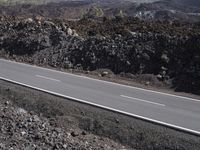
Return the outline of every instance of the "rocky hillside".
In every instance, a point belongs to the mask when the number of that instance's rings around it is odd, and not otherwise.
[[[73,19],[91,18],[94,19],[104,17],[113,17],[117,16],[124,17],[135,17],[139,18],[143,20],[168,20],[172,21],[173,20],[177,20],[185,22],[200,22],[200,5],[198,1],[192,0],[131,0],[74,0],[58,0],[60,1],[54,0],[32,0],[28,1],[18,0],[4,0],[4,4],[2,0],[0,3],[5,5],[0,5],[0,13],[4,15],[17,15],[22,17],[26,16],[27,17],[39,16],[47,18]]]
[[[40,5],[25,4],[11,5],[0,5],[0,14],[6,16],[16,16],[16,15],[20,17],[30,17],[37,16],[47,18],[51,18],[70,19],[79,19],[83,17],[83,15],[87,13],[89,8],[91,8],[91,2],[78,1],[75,1],[71,2],[67,2],[55,3],[51,3]]]
[[[98,2],[102,3],[103,2],[108,2],[113,0],[0,0],[0,3],[3,4],[19,4],[23,3],[30,4],[43,4],[52,2],[56,2],[69,1],[85,1]],[[128,2],[141,3],[147,3],[156,1],[160,1],[158,0],[124,0],[122,1],[126,2],[130,1]]]
[[[105,19],[96,21],[86,20],[82,20],[74,22],[54,20],[50,21],[41,20],[41,18],[30,19],[32,18],[25,19],[11,18],[12,19],[1,18],[0,29],[0,52],[2,57],[13,58],[22,61],[42,65],[47,65],[58,68],[86,70],[90,71],[104,68],[109,69],[116,74],[128,73],[133,75],[150,74],[155,75],[157,79],[170,85],[174,88],[178,90],[200,94],[200,28],[199,24],[181,24],[177,22],[145,22],[135,19],[127,18]]]
[[[23,109],[16,106],[6,99],[0,96],[0,150],[16,149],[20,149],[24,150],[29,149],[52,149],[59,150],[63,149],[68,150],[88,150],[86,149],[95,150],[109,150],[125,149],[125,147],[107,138],[96,136],[92,134],[86,132],[78,128],[68,129],[56,125],[57,123],[56,118],[47,118],[40,116],[33,112],[29,112]]]
[[[36,5],[49,3],[52,2],[56,2],[67,1],[69,0],[0,0],[0,4],[5,5],[9,5],[24,4],[32,4]]]

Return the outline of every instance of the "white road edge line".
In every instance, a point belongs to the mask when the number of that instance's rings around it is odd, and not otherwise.
[[[49,80],[58,82],[62,82],[59,80],[55,79],[44,76],[38,75],[34,75],[37,77]]]
[[[167,93],[156,91],[151,90],[147,89],[145,89],[137,87],[126,85],[121,84],[112,82],[110,81],[106,81],[98,79],[96,79],[89,77],[78,75],[77,75],[70,73],[59,71],[55,70],[42,67],[41,67],[34,65],[27,64],[14,61],[8,60],[7,60],[0,58],[0,60],[7,62],[14,63],[26,66],[33,67],[49,71],[59,73],[68,75],[80,78],[84,78],[87,79],[101,82],[110,84],[115,85],[121,86],[134,89],[139,90],[145,91],[158,94],[174,97],[178,98],[185,99],[197,102],[200,102],[200,98],[199,100],[197,99],[181,96]]]
[[[135,118],[141,119],[146,121],[156,123],[160,125],[172,128],[178,130],[182,131],[196,135],[200,136],[200,131],[197,131],[190,129],[175,125],[164,122],[157,120],[149,118],[134,114],[119,110],[109,107],[102,105],[97,104],[80,99],[65,95],[54,92],[47,90],[32,86],[22,83],[12,80],[2,77],[0,77],[0,79],[13,83],[27,87],[38,90],[44,92],[49,93],[53,95],[59,96],[65,98],[80,102],[94,106],[108,110],[112,111],[126,115],[131,116]]]
[[[124,95],[120,95],[121,97],[134,100],[137,101],[139,101],[148,103],[161,106],[165,107],[166,105],[159,103],[149,101],[137,98],[131,97]]]

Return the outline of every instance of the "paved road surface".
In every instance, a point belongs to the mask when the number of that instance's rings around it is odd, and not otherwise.
[[[74,99],[104,107],[128,114],[164,124],[186,130],[196,133],[200,135],[200,100],[168,94],[157,92],[147,90],[108,82],[79,76],[38,67],[29,65],[22,64],[1,59],[0,60],[0,79],[6,79],[20,83],[46,91],[68,97],[74,98]]]

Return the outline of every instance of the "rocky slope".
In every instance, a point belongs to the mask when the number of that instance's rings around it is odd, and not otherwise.
[[[3,15],[7,15],[14,16],[16,15],[22,17],[29,17],[38,16],[47,18],[51,18],[70,19],[78,19],[83,17],[83,14],[86,14],[92,3],[90,2],[78,1],[75,1],[71,2],[65,2],[55,3],[51,3],[40,5],[25,4],[11,5],[0,5],[0,14]]]
[[[39,116],[33,112],[29,112],[23,109],[16,106],[6,99],[0,96],[0,149],[4,150],[13,149],[17,150],[18,149],[24,150],[29,149],[29,150],[34,149],[54,149],[54,150],[58,149],[75,150],[75,149],[80,150],[89,150],[87,149],[94,150],[103,149],[107,150],[112,149],[125,149],[125,147],[107,138],[99,137],[88,133],[77,128],[67,129],[62,127],[56,126],[56,119],[46,118],[42,116]]]
[[[39,16],[47,18],[73,19],[80,19],[85,17],[90,18],[110,17],[121,16],[126,16],[135,17],[139,18],[143,20],[177,20],[185,22],[200,22],[200,5],[198,1],[192,0],[194,1],[188,0],[139,0],[105,0],[77,0],[73,1],[69,0],[58,0],[60,1],[52,0],[45,0],[41,1],[35,0],[28,1],[18,0],[13,1],[6,1],[6,5],[0,5],[0,13],[6,15],[17,15],[22,17],[27,16],[25,17]],[[41,4],[39,5],[33,5],[35,4]]]
[[[131,7],[128,11],[128,13],[129,15],[134,14],[134,16],[136,16],[142,19],[149,20],[156,20],[154,19],[161,20],[174,20],[185,21],[194,22],[192,21],[198,22],[200,19],[199,15],[200,11],[200,6],[198,1],[182,0],[161,0],[153,3],[147,3],[138,5],[140,6]]]
[[[147,74],[155,75],[159,80],[168,84],[178,90],[200,94],[200,88],[200,28],[198,24],[181,24],[176,22],[172,23],[162,22],[152,22],[148,23],[129,18],[123,19],[118,18],[109,20],[107,19],[96,21],[81,20],[77,22],[65,22],[57,20],[53,21],[49,21],[41,20],[36,18],[35,20],[30,18],[21,20],[16,18],[6,19],[1,17],[0,30],[0,52],[2,57],[13,58],[17,60],[32,63],[39,65],[48,65],[53,67],[69,69],[81,69],[91,71],[103,68],[109,69],[116,74],[120,74],[127,73],[136,75]],[[72,26],[75,30],[71,30]]]

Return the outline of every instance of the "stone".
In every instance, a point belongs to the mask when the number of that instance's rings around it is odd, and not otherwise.
[[[84,131],[82,131],[82,135],[86,135],[88,134]]]
[[[169,59],[167,55],[168,54],[162,54],[161,59],[166,63],[170,62],[169,61]]]
[[[20,114],[27,114],[27,111],[21,108],[18,108],[17,113]]]
[[[146,86],[150,85],[150,82],[148,81],[146,82],[145,83]]]
[[[23,136],[27,133],[24,131],[22,131],[21,134]]]
[[[162,75],[158,74],[157,77],[159,80],[162,80]]]
[[[79,133],[75,131],[72,131],[71,134],[73,137],[79,136]]]
[[[6,106],[10,104],[9,100],[8,102],[7,100],[5,103]]]
[[[32,23],[33,21],[33,19],[31,18],[27,18],[26,20],[25,18],[25,23]]]
[[[71,28],[67,28],[67,34],[71,36],[73,35],[73,30]]]
[[[107,71],[104,71],[100,74],[103,76],[105,76],[109,74]]]

